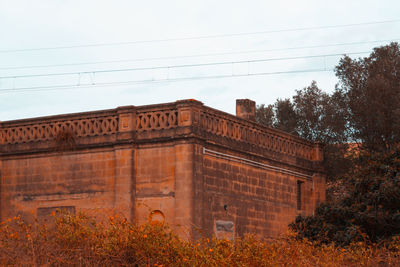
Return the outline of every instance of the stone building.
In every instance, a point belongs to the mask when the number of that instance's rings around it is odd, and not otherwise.
[[[317,204],[325,199],[325,180],[322,167],[322,151],[318,145],[278,130],[265,127],[254,122],[255,114],[255,102],[247,100],[237,100],[236,116],[208,107],[195,100],[185,100],[162,104],[142,106],[126,106],[115,109],[0,122],[0,210],[1,220],[19,214],[28,219],[45,217],[58,208],[73,212],[82,211],[94,214],[110,214],[118,213],[137,223],[155,220],[168,222],[181,235],[196,238],[199,233],[229,238],[247,233],[255,233],[261,236],[275,236],[285,230],[298,213],[311,215]]]

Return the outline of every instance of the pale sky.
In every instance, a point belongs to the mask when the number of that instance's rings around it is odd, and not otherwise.
[[[337,81],[333,71],[309,71],[314,70],[332,70],[344,53],[354,57],[368,56],[373,47],[388,44],[390,40],[400,41],[400,1],[350,1],[295,1],[215,1],[125,1],[25,0],[0,0],[0,121],[50,115],[113,108],[126,105],[143,105],[170,102],[182,99],[195,98],[206,105],[234,114],[236,98],[251,98],[259,104],[271,104],[278,98],[292,97],[297,89],[301,89],[315,80],[320,88],[328,92],[333,90]]]

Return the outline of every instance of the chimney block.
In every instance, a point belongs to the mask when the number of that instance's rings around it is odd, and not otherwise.
[[[255,101],[253,101],[249,99],[237,99],[236,102],[236,116],[241,118],[244,119],[252,121],[256,121],[255,115],[256,105]]]

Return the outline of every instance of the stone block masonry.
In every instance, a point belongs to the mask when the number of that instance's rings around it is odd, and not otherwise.
[[[171,103],[143,106],[128,106],[109,110],[0,122],[0,220],[20,214],[27,220],[44,219],[57,207],[72,212],[82,211],[96,215],[108,215],[119,214],[134,222],[165,221],[184,238],[198,238],[201,234],[214,235],[220,238],[231,238],[251,232],[262,237],[273,237],[287,229],[287,225],[299,214],[311,215],[318,204],[325,200],[325,180],[322,165],[322,152],[319,146],[289,134],[257,124],[254,120],[255,103],[249,99],[237,101],[237,117],[211,108],[195,100],[184,100]]]

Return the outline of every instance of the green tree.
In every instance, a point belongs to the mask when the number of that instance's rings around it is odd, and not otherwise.
[[[400,139],[400,49],[398,43],[392,43],[389,45],[375,48],[369,57],[353,59],[347,56],[341,59],[339,64],[336,68],[336,74],[340,80],[337,91],[345,103],[347,108],[348,123],[347,132],[354,142],[358,142],[363,144],[363,148],[373,151],[377,150],[381,151],[390,150],[399,143]]]
[[[274,118],[274,116],[273,105],[264,106],[266,105],[264,104],[260,104],[262,105],[257,105],[256,110],[256,121],[261,124],[267,126],[273,126]]]
[[[360,159],[367,162],[360,168],[353,168],[351,173],[348,174],[348,193],[340,201],[336,202],[325,203],[318,207],[314,216],[302,217],[298,217],[294,223],[289,226],[293,229],[298,232],[300,236],[326,243],[334,242],[338,245],[349,245],[351,242],[368,240],[374,243],[387,240],[400,233],[400,159],[400,150],[397,149],[393,152],[385,153],[363,154]]]
[[[343,176],[350,166],[350,162],[345,156],[347,149],[346,140],[346,111],[345,100],[341,91],[337,89],[331,96],[318,88],[317,84],[314,80],[311,85],[297,91],[292,101],[289,99],[277,99],[275,103],[266,107],[264,105],[258,106],[256,115],[257,121],[264,124],[304,138],[314,142],[319,142],[324,144],[324,163],[328,181],[336,180]],[[268,120],[264,118],[267,113]]]
[[[336,125],[336,132],[340,133],[336,139],[339,143],[348,140],[359,143],[358,152],[348,172],[343,176],[346,186],[346,192],[336,201],[329,202],[322,205],[316,210],[315,216],[303,217],[298,217],[291,227],[303,237],[328,243],[333,242],[339,245],[347,245],[354,241],[367,239],[372,242],[382,242],[400,234],[400,130],[400,47],[396,42],[374,49],[370,56],[353,60],[346,56],[342,58],[336,69],[336,74],[340,81],[335,91],[330,97],[331,106],[334,110],[334,118],[339,118],[346,123]]]
[[[313,81],[310,86],[306,87],[301,90],[297,90],[293,100],[296,111],[298,118],[298,132],[300,136],[311,141],[322,141],[326,139],[325,136],[324,122],[325,114],[325,107],[328,103],[328,95],[320,90],[317,85],[315,81]]]
[[[337,144],[347,141],[346,128],[347,120],[346,122],[347,114],[346,104],[343,92],[337,89],[331,96],[318,88],[317,84],[314,80],[311,85],[296,91],[292,101],[288,98],[284,99],[277,99],[275,103],[267,106],[263,105],[258,106],[256,110],[256,118],[259,123],[269,126],[294,134],[311,141],[327,144]]]
[[[297,131],[298,124],[298,120],[294,104],[288,99],[280,100],[282,99],[277,99],[277,100],[274,105],[274,109],[275,119],[273,126],[276,128],[292,134],[298,135],[298,129]]]

